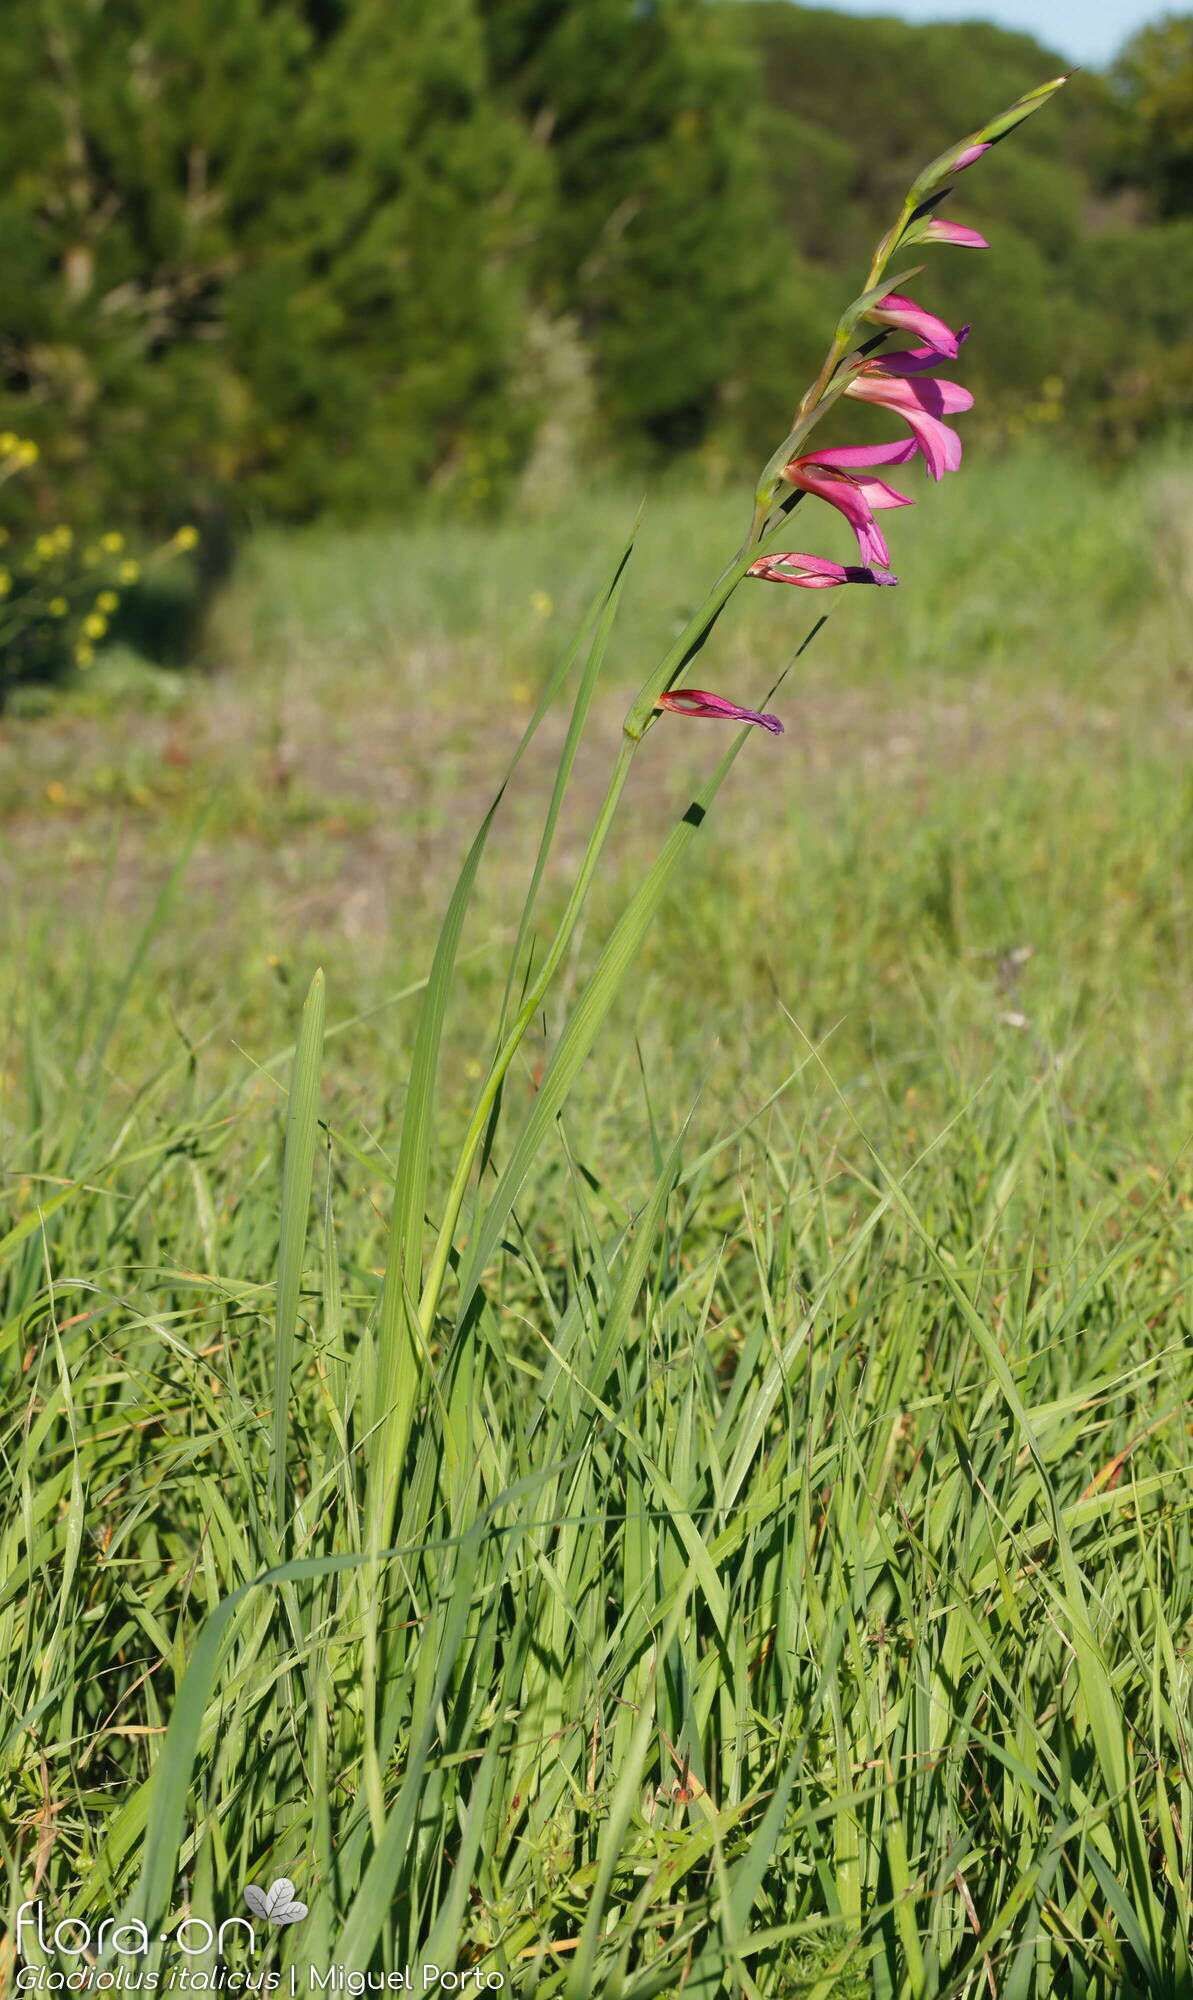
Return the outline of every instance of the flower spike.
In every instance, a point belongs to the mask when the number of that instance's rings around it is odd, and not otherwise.
[[[728,595],[744,578],[784,583],[803,590],[826,590],[854,583],[886,587],[897,583],[877,516],[914,503],[880,474],[921,457],[929,477],[938,480],[962,464],[962,440],[948,419],[974,406],[969,389],[935,374],[940,364],[957,358],[970,330],[967,325],[956,330],[905,292],[926,266],[903,262],[903,253],[926,243],[979,250],[990,247],[980,230],[937,213],[953,191],[951,182],[1054,96],[1067,79],[1062,76],[1043,84],[940,153],[914,180],[892,225],[876,245],[863,287],[841,314],[819,372],[798,400],[789,431],[768,459],[755,483],[750,527],[736,557],[710,597],[711,612],[691,621],[640,694],[625,722],[626,735],[635,742],[659,711],[741,721],[779,733],[779,718],[740,706],[716,694],[674,686],[686,662],[701,648]],[[804,494],[823,500],[844,516],[856,538],[859,559],[851,564],[797,551],[762,552],[775,536],[780,521]],[[872,405],[899,417],[911,435],[882,444],[814,447],[810,434],[841,396]]]

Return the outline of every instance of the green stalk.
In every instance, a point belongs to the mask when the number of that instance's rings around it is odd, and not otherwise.
[[[760,542],[765,539],[775,481],[767,478],[781,467],[846,388],[848,377],[820,392],[815,407],[804,414],[765,471],[758,487],[758,502],[748,536],[659,664],[645,680],[624,721],[624,738],[573,889],[542,968],[493,1061],[474,1109],[447,1196],[417,1312],[423,1340],[430,1336],[449,1265],[452,1245],[471,1174],[499,1091],[515,1055],[558,970],[584,904],[637,747],[649,729],[660,695],[675,686],[690,655],[698,648],[756,558]],[[827,374],[836,365],[836,346],[826,362]]]
[[[446,1200],[419,1306],[419,1323],[424,1339],[430,1335],[448,1267],[452,1242],[477,1152],[481,1146],[495,1099],[515,1055],[559,967],[579,917],[631,766],[635,743],[626,740],[621,747],[568,902],[538,976],[495,1057],[474,1108]]]
[[[418,1324],[424,1342],[430,1336],[448,1271],[453,1241],[471,1176],[497,1097],[514,1057],[559,968],[582,909],[638,744],[651,726],[660,695],[671,689],[749,570],[769,530],[771,510],[782,469],[849,384],[847,372],[834,379],[858,321],[908,223],[909,204],[876,251],[863,293],[841,322],[818,379],[802,397],[794,427],[765,468],[756,489],[754,514],[745,541],[659,664],[647,678],[624,719],[624,739],[569,899],[539,974],[495,1056],[477,1100],[450,1185],[418,1307]]]
[[[643,684],[625,719],[624,733],[630,744],[635,746],[646,732],[659,696],[674,684],[689,654],[702,640],[747,572],[754,557],[753,547],[743,546],[723,572],[664,658]]]

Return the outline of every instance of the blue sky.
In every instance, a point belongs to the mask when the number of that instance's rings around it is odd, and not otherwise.
[[[1037,0],[953,0],[815,0],[840,11],[863,15],[885,13],[916,22],[976,19],[993,20],[1006,27],[1025,30],[1075,64],[1099,68],[1111,60],[1126,38],[1147,21],[1156,19],[1166,11],[1180,11],[1184,0],[1169,0],[1169,4],[1146,4],[1146,0]]]

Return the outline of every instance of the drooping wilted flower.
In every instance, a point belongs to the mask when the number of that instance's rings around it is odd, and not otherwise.
[[[895,585],[898,580],[891,572],[858,565],[843,565],[821,558],[797,552],[771,554],[761,558],[750,567],[748,574],[753,577],[784,582],[804,588],[820,589],[853,583],[876,585]]]
[[[688,688],[663,693],[658,697],[657,706],[675,713],[701,718],[737,720],[746,723],[758,725],[772,733],[783,733],[783,724],[777,716],[749,709],[710,692]]]

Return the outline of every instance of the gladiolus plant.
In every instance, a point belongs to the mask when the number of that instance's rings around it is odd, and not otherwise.
[[[758,729],[785,745],[766,689],[709,690],[706,646],[739,585],[771,582],[810,592],[898,584],[879,517],[913,504],[885,475],[955,475],[963,448],[951,421],[971,406],[968,390],[938,372],[957,365],[967,337],[907,292],[923,268],[906,263],[910,246],[984,247],[977,232],[938,215],[953,182],[1059,89],[1056,78],[941,154],[915,182],[755,487],[744,540],[630,705],[609,782],[556,923],[539,936],[538,898],[617,613],[629,547],[543,693],[460,871],[425,982],[398,1140],[384,1280],[374,1323],[353,1362],[351,1469],[341,1486],[295,1460],[290,1419],[308,1214],[317,1152],[317,1092],[323,1033],[323,975],[313,981],[298,1037],[283,1174],[268,1505],[252,1527],[293,1618],[326,1573],[339,1593],[323,1627],[330,1648],[360,1629],[351,1664],[351,1782],[334,1838],[330,1806],[339,1778],[323,1737],[311,1762],[323,1844],[309,1921],[334,1959],[368,1965],[386,1932],[396,1963],[468,1963],[496,1945],[460,1946],[483,1895],[470,1887],[488,1841],[554,1840],[559,1818],[575,1929],[563,1942],[541,1935],[537,1908],[495,1916],[509,1977],[562,2000],[664,1991],[656,1969],[635,1960],[638,1903],[618,1931],[617,1894],[648,1900],[679,1850],[646,1816],[664,1778],[670,1803],[688,1813],[715,1885],[715,1914],[686,1917],[682,1877],[666,1883],[668,1925],[650,1949],[673,1954],[671,1990],[759,1992],[740,1954],[803,1751],[715,1810],[684,1756],[669,1771],[658,1753],[673,1698],[694,1738],[718,1699],[709,1669],[740,1638],[705,1522],[671,1494],[628,1415],[619,1369],[680,1160],[679,1140],[642,1213],[593,1249],[609,1289],[584,1295],[566,1326],[542,1323],[530,1362],[497,1294],[514,1212],[639,949],[733,762]],[[472,891],[501,795],[547,711],[574,677],[572,707],[489,1046],[475,1052],[476,1095],[464,1133],[443,1155],[439,1081],[444,1025]],[[652,731],[695,722],[740,724],[622,908],[518,1109],[512,1069],[571,952],[632,765]],[[577,1719],[555,1707],[537,1636],[517,1621],[523,1574],[555,1583],[557,1554],[569,1536],[634,1534],[634,1579],[666,1560],[674,1568],[645,1645],[617,1655],[621,1613],[598,1560],[588,1640],[558,1591],[548,1652],[583,1651],[594,1692],[581,1787],[557,1747]],[[149,1807],[135,1801],[148,1857],[127,1912],[159,1936],[184,1835],[186,1791],[217,1685],[222,1633],[258,1576],[211,1614],[178,1693]],[[485,1704],[483,1734],[456,1722],[465,1636],[506,1653],[517,1695],[490,1708],[482,1667],[472,1692]],[[764,1446],[762,1425],[738,1436],[736,1403],[718,1440],[717,1515],[754,1532],[739,1504],[744,1464]],[[617,1463],[623,1451],[644,1499],[635,1513],[575,1508],[572,1468]],[[891,1868],[888,1899],[913,1972],[897,1991],[925,1993],[910,1862],[900,1843],[902,1881]],[[870,447],[833,443],[826,423],[843,397],[877,406],[900,434]],[[428,1841],[423,1793],[449,1763],[470,1786],[446,1847]],[[510,1476],[490,1425],[496,1371],[505,1394],[527,1397],[526,1451]],[[791,517],[800,508],[802,544],[832,520],[817,503],[844,517],[857,540],[856,563],[792,546]],[[690,1601],[698,1591],[715,1610],[716,1644],[698,1669],[683,1657]],[[317,1555],[320,1513],[343,1509],[344,1552]],[[300,1728],[307,1672],[286,1658],[286,1699]],[[334,1937],[328,1915],[339,1874],[358,1887]],[[1013,1410],[1017,1391],[1001,1347],[982,1349]],[[891,1785],[885,1739],[857,1788]],[[422,1842],[429,1857],[425,1894],[411,1890],[410,1857]],[[332,1248],[325,1285],[329,1326],[341,1316]],[[503,1749],[515,1759],[516,1791],[498,1798]],[[1142,1885],[1160,1862],[1130,1833]],[[1066,1563],[1071,1555],[1061,1514],[1049,1524]],[[1079,1604],[1080,1578],[1065,1569],[1068,1602]],[[625,1859],[635,1825],[650,1849]],[[1110,1684],[1085,1699],[1111,1713]],[[762,1729],[762,1761],[781,1752]],[[808,1840],[826,1837],[813,1814]]]
[[[439,1394],[450,1411],[458,1383],[471,1377],[470,1340],[486,1270],[527,1172],[592,1044],[630,957],[750,726],[781,734],[780,718],[721,694],[683,686],[685,678],[737,587],[746,580],[782,582],[803,590],[897,583],[876,514],[913,504],[874,471],[921,461],[937,481],[961,465],[961,438],[945,420],[971,406],[968,390],[931,372],[957,360],[969,330],[953,328],[902,290],[923,267],[888,270],[902,248],[923,242],[983,247],[976,231],[943,222],[936,212],[951,194],[951,180],[1051,99],[1066,78],[1045,83],[932,163],[912,184],[897,220],[876,249],[864,287],[842,315],[820,373],[799,402],[790,431],[762,470],[746,538],[689,623],[643,685],[625,717],[622,747],[560,924],[515,1007],[514,1002],[539,881],[617,605],[628,549],[609,589],[590,615],[586,661],[535,874],[517,937],[499,1031],[426,1257],[423,1226],[441,1013],[463,915],[489,821],[477,836],[440,941],[403,1125],[380,1330],[369,1521],[372,1547],[380,1550],[391,1531],[431,1342],[442,1317],[445,1288],[454,1271],[457,1297]],[[743,729],[630,902],[567,1023],[496,1185],[476,1201],[463,1252],[456,1239],[478,1165],[489,1158],[509,1068],[563,961],[600,858],[633,759],[647,735],[664,717],[737,720]],[[856,567],[788,548],[784,536],[791,511],[806,498],[824,500],[851,523],[861,559]],[[875,446],[811,446],[810,437],[844,395],[878,405],[904,424],[909,435]],[[515,761],[556,691],[559,675],[544,695]]]

